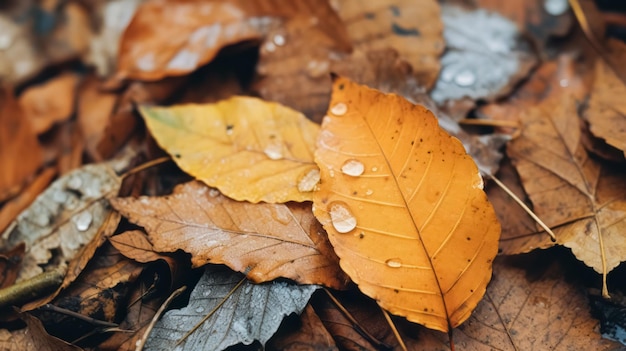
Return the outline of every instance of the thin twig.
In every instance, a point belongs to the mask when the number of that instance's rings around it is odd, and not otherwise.
[[[55,305],[50,304],[46,304],[41,307],[42,309],[66,315],[86,322],[93,325],[105,327],[119,327],[118,324],[100,320],[66,309]]]
[[[374,336],[364,329],[352,315],[341,303],[328,289],[324,289],[325,293],[326,293],[333,303],[340,311],[349,321],[353,326],[357,332],[373,345],[379,349],[391,349],[390,346],[380,341]]]
[[[390,316],[388,312],[381,307],[381,310],[387,322],[390,327],[400,346],[403,351],[408,351],[408,350],[398,330]]]
[[[124,179],[131,175],[135,174],[151,167],[165,163],[171,160],[172,159],[168,156],[164,156],[144,163],[135,167],[128,171],[124,173],[120,176],[123,180]]]
[[[175,298],[185,291],[187,287],[183,286],[172,292],[169,296],[160,307],[153,317],[149,325],[148,325],[141,338],[136,345],[136,351],[141,351],[143,348],[147,339],[158,319],[174,298]]]
[[[521,207],[542,227],[551,238],[552,242],[556,242],[556,236],[552,230],[527,206],[524,202],[503,183],[497,178],[493,175],[487,175],[503,190]]]

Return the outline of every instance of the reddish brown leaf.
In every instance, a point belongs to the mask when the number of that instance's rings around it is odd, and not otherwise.
[[[292,279],[303,284],[321,284],[336,288],[345,287],[347,279],[338,266],[337,259],[321,227],[312,215],[310,204],[289,203],[279,204],[237,202],[198,182],[190,182],[177,187],[171,196],[163,197],[119,198],[112,201],[113,206],[132,222],[145,227],[156,251],[171,252],[181,249],[192,254],[192,263],[197,267],[210,263],[225,264],[237,271],[247,272],[247,277],[256,282],[268,281],[281,277]]]
[[[31,121],[35,133],[42,134],[51,128],[53,124],[63,121],[71,117],[74,110],[76,95],[76,91],[81,77],[73,73],[65,73],[51,79],[40,85],[31,87],[20,96],[19,101],[27,119]]]
[[[29,350],[52,351],[81,351],[82,349],[50,335],[43,326],[40,320],[27,313],[22,313],[21,318],[26,324],[26,328],[17,330],[10,332],[6,329],[2,329],[2,335],[0,335],[0,349],[4,351],[18,351]]]
[[[22,243],[17,245],[9,251],[0,253],[0,289],[5,288],[12,285],[16,281],[20,269],[20,265],[24,255],[25,251],[25,245]]]
[[[39,167],[42,160],[42,151],[29,120],[25,118],[25,114],[13,95],[13,92],[9,89],[5,88],[0,90],[0,133],[0,163],[2,166],[2,172],[0,172],[0,201],[3,201],[19,192],[28,177],[32,176]],[[20,157],[16,157],[17,150],[28,150],[28,152],[21,153]]]
[[[120,53],[118,63],[116,79],[132,78],[146,80],[155,80],[168,76],[186,74],[211,61],[223,47],[248,40],[258,40],[266,34],[269,28],[276,25],[283,19],[305,14],[318,20],[323,20],[326,25],[324,30],[329,35],[348,38],[339,18],[325,1],[302,0],[292,1],[287,4],[270,0],[251,2],[243,0],[198,1],[153,1],[142,4],[124,34],[120,46]]]
[[[153,262],[164,257],[155,251],[153,247],[146,235],[142,231],[136,230],[131,231],[127,231],[112,237],[109,240],[114,247],[123,255],[138,262],[143,263]]]
[[[265,349],[272,350],[291,350],[293,351],[300,350],[339,351],[333,338],[325,328],[320,319],[311,306],[307,305],[300,317],[301,324],[298,329],[286,334],[279,332],[268,342]]]

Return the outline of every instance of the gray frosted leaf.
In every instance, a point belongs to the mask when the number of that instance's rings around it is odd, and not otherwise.
[[[312,294],[319,287],[314,285],[296,285],[285,282],[274,282],[263,284],[253,284],[246,280],[231,296],[227,294],[245,277],[224,267],[209,265],[191,294],[189,303],[185,308],[168,311],[155,326],[146,343],[145,350],[150,351],[164,350],[193,351],[209,350],[213,351],[220,350],[240,343],[248,345],[257,340],[264,344],[275,333],[284,317],[292,313],[301,313]],[[201,320],[228,296],[222,306],[204,322]],[[199,323],[203,324],[177,346],[178,341]]]
[[[515,24],[502,16],[481,9],[477,10],[468,10],[452,5],[442,5],[442,17],[445,25],[444,34],[447,49],[441,60],[443,67],[435,87],[431,93],[432,98],[439,104],[452,100],[456,100],[468,97],[474,100],[479,99],[491,100],[507,94],[517,81],[525,77],[534,64],[536,60],[527,43],[521,40],[520,35]]]
[[[50,264],[61,266],[68,262],[94,237],[112,209],[107,198],[116,195],[121,185],[121,180],[113,169],[110,163],[86,165],[67,174],[54,182],[25,210],[17,217],[1,235],[0,250],[4,246],[11,247],[23,241],[26,245],[26,252],[17,280],[24,280],[35,276],[43,271],[41,266]]]

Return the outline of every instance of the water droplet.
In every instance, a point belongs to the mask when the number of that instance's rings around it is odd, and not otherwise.
[[[298,190],[301,192],[308,192],[313,191],[320,179],[320,170],[316,168],[317,169],[312,169],[305,173],[300,179],[298,183]]]
[[[64,203],[66,202],[68,198],[68,194],[65,192],[61,190],[57,190],[52,194],[52,198],[55,202],[60,203]]]
[[[350,210],[347,204],[340,201],[336,201],[329,204],[329,211],[333,227],[340,233],[347,233],[351,231],[356,227],[357,223],[356,219]]]
[[[306,67],[306,71],[308,75],[312,78],[318,78],[327,75],[329,71],[329,65],[330,67],[329,61],[323,60],[325,61],[310,60],[312,61],[309,61]]]
[[[334,171],[333,169],[329,169],[329,176],[332,178],[334,178]]]
[[[371,168],[372,172],[377,172],[378,171],[378,167],[375,167],[375,166]]]
[[[264,150],[264,154],[265,153],[267,157],[273,160],[277,160],[283,158],[282,152],[282,148],[280,145],[270,144],[272,145],[268,145]]]
[[[273,43],[277,46],[281,46],[285,45],[286,41],[285,37],[283,35],[277,34],[273,37]]]
[[[545,0],[544,3],[544,8],[547,13],[553,16],[558,16],[563,14],[569,9],[569,5],[568,0]]]
[[[199,306],[195,308],[195,312],[198,313],[203,313],[205,309],[204,307],[200,306]]]
[[[364,165],[360,161],[353,159],[349,159],[342,165],[341,169],[342,173],[343,173],[350,176],[354,176],[354,177],[362,175],[364,171]]]
[[[463,87],[472,86],[476,81],[476,76],[472,71],[468,70],[463,70],[454,77],[454,82],[458,85]]]
[[[371,189],[367,189],[369,190],[366,190],[365,194],[368,196],[373,194],[373,190]]]
[[[201,294],[205,297],[209,297],[211,294],[211,290],[206,290]]]
[[[90,212],[86,211],[85,211],[78,214],[72,218],[72,219],[78,231],[84,231],[88,230],[92,222],[93,218]]]
[[[454,70],[450,69],[449,67],[445,67],[441,73],[440,78],[442,81],[446,82],[450,82],[454,79],[455,73],[454,75]]]
[[[66,184],[66,187],[70,189],[77,190],[79,190],[82,185],[82,180],[79,176],[75,175],[69,178]]]
[[[0,50],[5,50],[9,48],[12,45],[13,41],[13,36],[6,33],[1,35],[0,36]]]
[[[214,197],[216,197],[220,195],[220,194],[219,190],[215,189],[216,188],[211,188],[209,191],[209,196]]]
[[[559,85],[564,88],[569,86],[569,81],[566,79],[562,79],[559,81]]]
[[[335,104],[331,109],[331,113],[338,116],[342,116],[343,115],[347,112],[348,108],[346,104],[342,102]]]
[[[274,43],[268,41],[264,46],[265,50],[268,52],[274,52],[276,49],[276,47]]]
[[[289,210],[287,207],[280,205],[277,205],[270,207],[270,210],[272,218],[282,224],[289,224],[293,217],[290,215]]]
[[[394,268],[398,268],[402,267],[402,261],[398,258],[392,258],[385,261],[385,262],[388,267]]]

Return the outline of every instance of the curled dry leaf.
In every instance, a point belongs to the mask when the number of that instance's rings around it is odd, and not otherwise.
[[[141,263],[146,263],[155,261],[163,257],[163,256],[154,251],[153,245],[143,232],[139,230],[131,230],[114,236],[109,238],[109,242],[123,255],[126,257]]]
[[[446,331],[465,321],[483,295],[491,274],[491,263],[496,254],[500,228],[497,218],[482,189],[483,181],[476,166],[459,141],[442,130],[431,112],[396,95],[386,95],[341,78],[335,78],[328,116],[324,119],[315,156],[321,170],[320,190],[315,192],[314,213],[326,229],[344,270],[365,294],[376,299],[383,308],[433,329]]]
[[[569,93],[561,92],[521,114],[522,130],[520,137],[510,142],[506,150],[519,174],[525,190],[533,204],[535,213],[549,226],[555,229],[558,243],[570,248],[576,257],[604,276],[626,258],[626,243],[622,235],[626,230],[626,184],[623,180],[625,175],[623,167],[601,163],[589,155],[581,143],[581,130],[576,101]]]
[[[497,14],[488,12],[482,9],[469,11],[455,5],[442,5],[442,17],[445,25],[444,36],[446,40],[447,50],[441,60],[442,70],[431,96],[439,104],[443,104],[448,101],[460,100],[464,98],[491,100],[508,94],[515,84],[525,77],[536,62],[527,44],[520,39],[520,35],[514,23]]]
[[[339,267],[335,256],[322,228],[312,215],[310,205],[297,203],[279,204],[237,202],[198,182],[190,182],[177,187],[171,196],[162,197],[120,198],[112,200],[112,205],[132,222],[145,227],[156,251],[171,252],[181,249],[192,254],[192,264],[197,267],[209,263],[225,264],[236,271],[247,272],[247,277],[256,282],[268,281],[281,277],[292,279],[302,284],[321,284],[335,288],[344,288],[348,280]]]
[[[84,245],[88,244],[98,232],[111,210],[107,198],[116,195],[122,182],[108,163],[86,165],[68,174],[52,183],[29,207],[18,216],[0,236],[10,247],[24,241],[26,245],[26,254],[18,280],[23,280],[34,276],[42,272],[42,267],[53,263],[63,266],[77,254]]]
[[[300,113],[280,105],[249,97],[234,97],[214,104],[196,105],[192,104],[169,107],[141,107],[140,111],[150,131],[161,147],[167,151],[184,171],[211,186],[216,187],[227,196],[237,200],[256,202],[262,201],[274,203],[309,200],[320,175],[313,160],[314,147],[319,127]]]
[[[24,112],[16,100],[11,89],[3,88],[0,91],[0,132],[0,164],[2,164],[2,172],[0,172],[0,202],[18,193],[28,177],[32,176],[41,165],[43,153],[34,131],[29,120],[25,118]],[[20,157],[16,157],[17,150],[28,150],[28,153],[22,153]]]
[[[145,350],[149,351],[178,349],[182,351],[201,350],[222,350],[232,345],[239,344],[249,345],[257,339],[263,346],[279,327],[283,318],[292,313],[301,313],[313,293],[319,287],[312,285],[296,285],[280,282],[257,285],[247,281],[245,277],[222,267],[209,265],[204,274],[191,293],[187,307],[169,311],[157,322],[145,346]],[[186,332],[192,332],[178,345]],[[203,319],[215,309],[208,319]],[[192,329],[199,324],[197,329]]]
[[[626,94],[626,84],[616,76],[613,70],[609,67],[601,59],[596,62],[596,71],[595,79],[587,109],[585,110],[584,115],[586,119],[589,123],[591,132],[596,136],[605,139],[607,143],[615,147],[620,150],[626,155],[626,100],[623,98]]]
[[[228,1],[194,2],[152,1],[141,4],[121,39],[116,79],[128,78],[146,80],[157,80],[166,76],[186,74],[211,61],[223,47],[236,43],[263,38],[270,28],[277,26],[282,20],[302,14],[306,14],[317,20],[323,20],[326,25],[324,29],[327,34],[347,38],[341,21],[326,1],[305,0],[293,1],[287,5],[280,1],[266,0],[251,2],[243,0]]]

